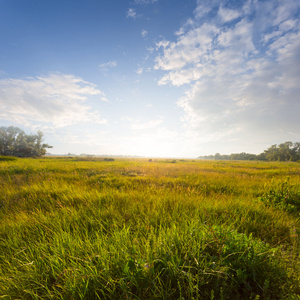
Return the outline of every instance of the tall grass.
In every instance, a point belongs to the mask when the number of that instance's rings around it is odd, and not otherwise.
[[[79,161],[73,158],[57,159],[23,159],[0,162],[0,296],[4,299],[300,299],[299,225],[300,166],[296,163],[287,163],[159,160],[150,162],[144,159],[105,161],[96,159]]]

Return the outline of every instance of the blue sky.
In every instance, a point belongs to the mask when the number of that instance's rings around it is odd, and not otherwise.
[[[156,156],[163,157],[194,157],[219,152],[224,154],[240,152],[259,153],[271,145],[287,141],[299,141],[300,115],[300,2],[296,0],[250,0],[240,1],[192,0],[48,0],[1,0],[0,5],[0,126],[16,125],[28,133],[43,130],[46,142],[55,147],[49,152],[58,154],[73,153]]]

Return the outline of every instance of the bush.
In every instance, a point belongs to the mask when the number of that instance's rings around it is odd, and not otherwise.
[[[0,161],[14,161],[18,159],[16,157],[8,156],[0,156]]]
[[[263,202],[266,206],[271,207],[272,207],[286,211],[290,213],[300,214],[300,192],[299,187],[297,190],[297,187],[291,188],[289,184],[288,183],[289,179],[288,179],[276,188],[272,187],[265,194],[259,198],[261,202]]]
[[[104,158],[103,161],[115,161],[115,159],[113,158]]]

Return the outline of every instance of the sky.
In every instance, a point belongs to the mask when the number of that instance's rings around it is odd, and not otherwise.
[[[300,142],[300,0],[63,0],[0,0],[0,126],[17,126],[27,133],[44,132],[44,141],[54,147],[48,151],[54,154],[136,155],[150,157],[180,157],[191,158],[218,153],[225,154],[245,152],[259,154],[272,145],[287,141]]]

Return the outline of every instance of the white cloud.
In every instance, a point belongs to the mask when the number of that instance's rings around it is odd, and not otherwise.
[[[102,101],[106,102],[110,102],[104,94],[103,95],[101,98]]]
[[[117,61],[109,61],[105,63],[99,65],[99,68],[103,71],[108,71],[108,69],[117,67]]]
[[[228,22],[233,20],[237,18],[241,15],[241,12],[234,10],[226,8],[225,9],[222,5],[219,9],[218,13],[221,18],[224,22]]]
[[[155,69],[167,72],[159,80],[159,84],[171,84],[175,86],[187,85],[188,89],[186,95],[179,100],[178,104],[184,111],[183,123],[186,129],[186,135],[201,141],[246,141],[269,140],[275,139],[279,142],[289,139],[288,135],[297,137],[297,132],[300,127],[300,110],[299,106],[300,82],[299,62],[300,58],[300,27],[298,19],[300,3],[295,0],[254,2],[249,1],[239,2],[240,7],[226,7],[225,1],[199,1],[195,13],[195,17],[177,31],[177,37],[175,41],[162,41],[156,44],[160,52],[155,61]]]
[[[137,15],[135,9],[131,8],[129,8],[127,12],[127,18],[131,18],[135,19]]]
[[[137,74],[140,75],[143,73],[143,68],[141,67],[142,68],[138,68],[136,71]]]
[[[151,4],[152,4],[158,1],[159,0],[134,0],[134,3],[138,5]]]
[[[50,124],[55,127],[62,127],[77,123],[88,122],[93,122],[103,124],[107,121],[101,118],[98,111],[92,111],[90,106],[86,103],[89,97],[96,97],[101,100],[107,101],[105,94],[92,84],[72,75],[58,74],[51,74],[48,76],[42,76],[19,79],[8,78],[0,80],[0,103],[2,107],[0,114],[0,118],[15,122],[29,125],[37,122]]]
[[[194,12],[195,16],[196,19],[200,19],[202,18],[212,11],[213,8],[219,6],[220,2],[219,0],[197,0],[197,6]]]
[[[290,30],[296,27],[297,27],[298,24],[296,23],[300,22],[298,20],[290,19],[288,20],[287,20],[283,22],[279,25],[279,29],[283,32],[289,31]]]
[[[181,69],[191,64],[200,63],[205,63],[209,58],[209,52],[212,48],[212,41],[214,40],[214,36],[218,33],[218,28],[214,25],[204,23],[201,27],[199,27],[191,30],[185,34],[178,37],[177,42],[160,41],[157,45],[157,47],[163,47],[163,56],[159,56],[156,58],[156,62],[155,69],[170,70]]]
[[[154,49],[153,47],[148,47],[147,50],[149,53],[153,53]]]
[[[146,38],[148,34],[148,31],[144,29],[141,31],[141,36],[144,38]]]

